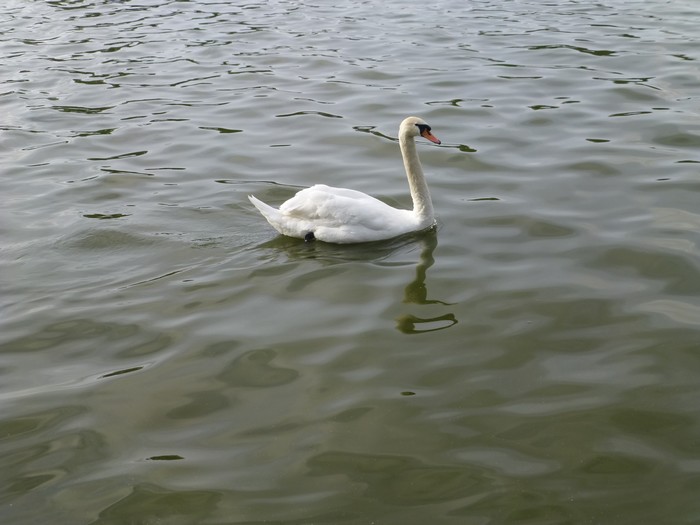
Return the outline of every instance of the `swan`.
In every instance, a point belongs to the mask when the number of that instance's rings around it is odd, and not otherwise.
[[[435,224],[432,202],[417,153],[414,138],[419,135],[436,144],[441,144],[440,140],[432,134],[430,126],[419,117],[408,117],[402,121],[399,130],[399,142],[413,203],[413,210],[398,209],[359,191],[318,184],[302,190],[285,202],[277,209],[264,203],[252,195],[248,196],[251,202],[272,226],[281,234],[310,241],[315,240],[331,243],[345,244],[385,240],[407,233],[427,229]]]

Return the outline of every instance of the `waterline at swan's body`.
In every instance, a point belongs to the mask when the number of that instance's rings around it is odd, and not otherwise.
[[[313,239],[333,243],[350,243],[367,242],[388,239],[404,234],[429,228],[435,224],[431,199],[415,147],[414,137],[421,136],[435,143],[441,143],[431,132],[431,128],[421,118],[409,117],[402,122],[399,132],[399,141],[413,202],[413,210],[406,210],[394,208],[364,193],[349,189],[332,187],[320,184],[300,191],[277,209],[264,203],[253,196],[249,196],[250,200],[273,227],[281,234],[308,240]]]

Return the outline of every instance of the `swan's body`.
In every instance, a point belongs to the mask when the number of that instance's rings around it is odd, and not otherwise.
[[[364,193],[349,189],[331,187],[319,184],[300,191],[277,209],[266,204],[251,195],[249,199],[273,227],[283,235],[309,240],[313,239],[333,243],[355,243],[382,240],[431,227],[435,222],[431,199],[415,146],[414,138],[419,135],[439,145],[439,140],[431,134],[431,128],[419,117],[409,117],[401,123],[399,131],[399,143],[413,201],[413,210],[396,209]]]

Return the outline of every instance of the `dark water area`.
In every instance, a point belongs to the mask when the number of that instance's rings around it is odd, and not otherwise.
[[[533,2],[254,2],[61,0],[41,2],[11,0],[0,7],[0,286],[0,521],[15,524],[585,524],[700,523],[700,385],[700,253],[699,5],[689,1]],[[248,202],[249,193],[275,205],[316,182],[360,190],[401,208],[411,205],[396,138],[399,121],[415,113],[428,121],[443,144],[418,146],[438,217],[437,229],[384,242],[343,247],[279,237]]]

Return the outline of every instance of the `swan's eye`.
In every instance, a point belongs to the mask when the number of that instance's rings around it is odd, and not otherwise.
[[[426,132],[426,130],[429,134],[431,132],[431,128],[429,125],[423,124],[417,124],[415,125],[419,128],[419,132],[422,134]]]

